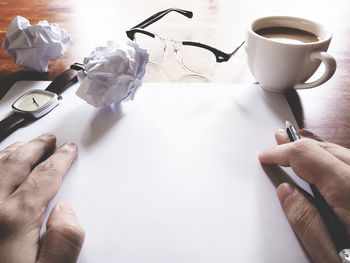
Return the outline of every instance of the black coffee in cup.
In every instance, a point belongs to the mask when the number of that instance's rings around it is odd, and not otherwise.
[[[265,27],[267,28],[262,28],[255,31],[258,34],[266,38],[283,43],[291,43],[289,44],[298,43],[306,43],[317,42],[320,40],[318,36],[310,32],[295,28],[285,27]]]

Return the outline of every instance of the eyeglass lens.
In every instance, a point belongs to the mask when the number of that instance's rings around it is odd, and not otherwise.
[[[197,74],[210,74],[214,72],[216,65],[216,58],[214,54],[210,51],[204,48],[199,47],[190,45],[180,45],[180,47],[174,47],[174,51],[176,52],[178,60],[182,67],[191,72]],[[135,33],[134,41],[139,44],[140,47],[146,49],[150,55],[149,61],[154,64],[161,65],[163,61],[165,54],[166,43],[161,39],[158,36],[152,37],[142,33]]]

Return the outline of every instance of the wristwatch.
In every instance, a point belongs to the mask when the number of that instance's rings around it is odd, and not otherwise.
[[[56,78],[50,84],[45,90],[37,89],[31,90],[18,98],[12,105],[13,112],[6,118],[0,121],[0,142],[13,132],[19,128],[22,127],[28,123],[43,116],[48,113],[57,106],[61,98],[60,94],[73,84],[77,82],[77,72],[84,69],[83,65],[79,63],[72,64],[69,69],[65,71]]]

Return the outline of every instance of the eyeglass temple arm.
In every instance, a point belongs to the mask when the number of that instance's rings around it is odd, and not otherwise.
[[[235,55],[238,50],[242,47],[245,42],[244,40],[231,54],[230,53],[228,59],[232,57],[234,55]]]
[[[159,20],[163,17],[170,12],[174,11],[179,13],[189,18],[191,18],[193,17],[193,13],[191,11],[187,11],[182,9],[176,8],[170,8],[165,10],[164,10],[157,13],[153,15],[137,25],[131,28],[131,29],[136,28],[144,28],[150,25]]]
[[[232,56],[236,54],[238,50],[242,47],[245,42],[244,40],[232,53],[226,53],[222,51],[218,50],[213,51],[215,54],[217,58],[217,62],[219,63],[228,61]]]

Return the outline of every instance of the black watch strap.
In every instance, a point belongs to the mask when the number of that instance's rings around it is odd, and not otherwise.
[[[84,70],[84,69],[83,65],[79,63],[74,63],[76,64],[71,65],[69,69],[65,71],[52,81],[48,87],[47,86],[46,91],[50,91],[55,93],[59,95],[69,87],[78,81],[77,78],[77,72],[80,70]]]
[[[11,113],[9,116],[4,119],[0,121],[0,142],[8,136],[13,132],[19,128],[24,126],[26,123],[30,121],[30,119],[29,118],[25,118],[25,116],[14,113]]]
[[[69,69],[65,71],[56,78],[50,84],[45,90],[53,92],[59,95],[65,90],[73,84],[77,82],[77,72],[84,69],[83,65],[79,63],[74,63],[76,64],[71,65]],[[14,112],[4,119],[0,121],[0,142],[8,136],[13,132],[19,128],[24,126],[33,119],[20,114]]]

